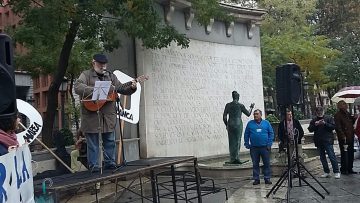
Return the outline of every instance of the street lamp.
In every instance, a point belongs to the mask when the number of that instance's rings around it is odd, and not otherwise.
[[[309,83],[307,81],[303,81],[304,97],[304,105],[305,109],[304,107],[305,112],[303,113],[305,113],[305,117],[308,118],[309,118],[309,108],[307,104],[308,104],[307,99],[308,101],[308,97],[307,93],[309,88]]]
[[[61,127],[64,128],[65,122],[65,107],[64,109],[65,101],[65,93],[67,92],[68,86],[68,81],[66,77],[64,77],[62,82],[59,88],[59,90],[61,94]]]

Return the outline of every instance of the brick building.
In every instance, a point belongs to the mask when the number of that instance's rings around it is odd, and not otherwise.
[[[15,77],[17,88],[17,97],[30,103],[40,112],[43,117],[43,119],[46,114],[47,102],[47,93],[52,80],[51,76],[47,75],[41,75],[37,77],[31,79],[30,75],[24,71],[18,69],[15,73]],[[9,29],[15,29],[18,24],[21,18],[14,14],[8,4],[9,0],[3,0],[3,2],[0,6],[0,33],[4,33]],[[62,128],[61,108],[62,102],[61,98],[61,94],[59,91],[58,102],[59,105],[57,109],[57,115],[55,119],[54,127]],[[14,49],[15,53],[23,53],[26,49],[18,44],[14,44]],[[64,94],[64,95],[66,99],[67,94]]]

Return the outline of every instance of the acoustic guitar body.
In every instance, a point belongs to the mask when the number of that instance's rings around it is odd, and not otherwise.
[[[87,101],[83,101],[83,104],[86,109],[90,111],[97,111],[103,107],[106,102],[110,101],[114,101],[118,98],[118,94],[115,92],[108,94],[107,100],[93,101],[89,100]],[[150,77],[143,75],[135,79],[135,81],[140,83],[146,81]],[[130,83],[129,83],[130,85],[132,84]]]
[[[99,110],[100,109],[104,106],[106,102],[111,101],[115,101],[118,96],[118,94],[114,92],[115,93],[110,93],[107,98],[107,100],[93,101],[83,101],[83,104],[86,109],[90,111],[94,111],[94,112]]]

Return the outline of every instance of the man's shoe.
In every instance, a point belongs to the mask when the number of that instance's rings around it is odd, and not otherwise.
[[[329,173],[325,173],[319,177],[323,178],[327,178],[331,177]]]
[[[106,164],[105,169],[111,169],[112,170],[117,169],[117,165],[107,165]]]
[[[334,176],[336,179],[340,179],[340,173],[335,173]]]
[[[266,179],[265,182],[265,184],[270,185],[273,183],[269,180],[271,179]]]
[[[94,167],[90,169],[91,173],[96,173],[100,171],[100,168],[96,167]]]
[[[358,173],[352,170],[347,173],[349,174],[358,174]]]
[[[254,180],[253,185],[259,185],[260,184],[260,180]]]

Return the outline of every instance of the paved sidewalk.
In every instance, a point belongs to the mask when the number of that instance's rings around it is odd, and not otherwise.
[[[309,176],[306,180],[322,194],[326,197],[323,199],[314,191],[310,187],[303,185],[302,187],[298,187],[298,179],[293,181],[293,187],[290,193],[290,202],[303,202],[310,203],[329,202],[338,203],[340,202],[345,203],[360,202],[360,190],[357,188],[360,188],[360,174],[355,174],[351,175],[342,175],[340,179],[335,179],[334,177],[328,178],[317,178],[330,193],[329,195],[319,186],[317,182],[310,177]],[[241,187],[232,194],[227,203],[233,203],[244,202],[248,203],[253,202],[259,203],[266,202],[286,202],[286,193],[287,187],[280,188],[278,192],[274,195],[270,195],[270,197],[266,199],[266,195],[273,185],[269,186],[265,186],[263,183],[259,186],[253,186],[252,181],[248,181],[248,183]],[[354,171],[360,171],[360,160],[354,160]],[[316,174],[312,174],[316,177],[320,177],[318,176],[322,174],[319,172]],[[278,180],[279,179],[273,179],[273,184]]]
[[[317,203],[324,202],[345,203],[360,202],[360,174],[348,175],[341,175],[341,179],[329,178],[322,178],[318,177],[322,174],[322,170],[313,172],[313,174],[325,187],[330,192],[329,196],[310,176],[305,180],[309,181],[322,195],[326,196],[324,200],[314,191],[310,187],[303,185],[302,187],[298,187],[298,178],[293,181],[293,187],[290,194],[291,200],[290,202],[296,202]],[[276,194],[266,198],[268,192],[279,178],[272,178],[273,185],[267,186],[262,181],[260,185],[254,186],[252,185],[252,181],[249,177],[237,178],[229,177],[225,179],[215,179],[215,182],[218,186],[227,188],[229,197],[228,201],[225,201],[225,194],[222,192],[203,197],[203,203],[219,203],[223,202],[228,203],[250,203],[254,202],[259,203],[267,202],[274,203],[286,202],[286,192],[287,188],[285,184],[278,190]],[[113,194],[115,185],[111,183],[102,186],[100,197],[108,196],[100,202],[110,203],[115,201]],[[95,201],[95,195],[91,195],[86,189],[69,200],[68,203],[83,202],[90,203]],[[137,197],[128,192],[123,196],[114,202],[141,202]],[[358,159],[354,161],[354,171],[360,171],[360,160]],[[149,184],[145,184],[145,194],[150,195],[151,193]],[[161,203],[169,203],[175,201],[171,200],[161,199]],[[319,160],[319,167],[321,164]],[[196,194],[194,191],[192,195]],[[145,200],[144,202],[150,202]]]

